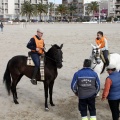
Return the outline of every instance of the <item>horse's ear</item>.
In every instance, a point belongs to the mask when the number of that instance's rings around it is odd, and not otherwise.
[[[63,45],[62,43],[60,46],[60,49],[62,49]]]
[[[94,48],[96,47],[92,44],[90,45]]]
[[[97,47],[100,48],[101,44]]]

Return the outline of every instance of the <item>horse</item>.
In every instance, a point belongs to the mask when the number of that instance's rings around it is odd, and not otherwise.
[[[63,54],[62,49],[63,45],[62,43],[59,47],[57,44],[55,44],[46,52],[45,53],[45,65],[44,69],[45,73],[45,80],[43,81],[41,81],[41,77],[40,72],[37,73],[36,80],[39,81],[43,82],[44,86],[45,98],[45,110],[49,110],[48,103],[48,91],[49,89],[49,94],[50,102],[51,106],[55,106],[55,105],[52,98],[54,82],[58,74],[57,69],[58,67],[58,69],[62,68],[63,64],[62,66],[63,58]],[[12,92],[13,98],[13,100],[15,104],[19,104],[20,103],[16,100],[18,99],[17,94],[16,87],[18,83],[24,75],[29,78],[31,79],[32,78],[32,74],[34,67],[35,66],[28,66],[27,63],[27,56],[19,55],[17,56],[15,56],[10,59],[7,64],[6,70],[3,77],[3,82],[5,82],[6,88],[8,92],[8,94],[9,96],[11,91]]]
[[[91,63],[91,67],[98,75],[100,79],[100,73],[101,75],[104,71],[106,67],[106,66],[100,56],[101,52],[101,51],[99,47],[101,46],[97,46],[96,44],[96,46],[92,44],[91,43],[92,49],[92,53],[90,57],[90,58],[92,62],[91,61],[92,65]],[[120,54],[116,53],[110,53],[109,58],[109,62],[110,60],[109,65],[114,65],[115,66],[117,71],[119,71],[120,69]]]

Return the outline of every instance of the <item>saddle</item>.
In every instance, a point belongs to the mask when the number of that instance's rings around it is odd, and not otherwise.
[[[45,64],[44,63],[44,55],[41,55],[40,58],[40,70],[41,80],[45,80],[44,69]],[[28,66],[35,66],[35,65],[31,57],[31,52],[28,52],[27,63]]]
[[[104,57],[102,50],[100,53],[100,57],[105,65],[106,61]],[[108,60],[110,60],[110,54],[108,50]]]

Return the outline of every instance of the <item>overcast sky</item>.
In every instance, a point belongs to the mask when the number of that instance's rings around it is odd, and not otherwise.
[[[57,4],[61,4],[62,2],[62,0],[49,0],[49,2],[53,2],[54,3],[55,2]]]

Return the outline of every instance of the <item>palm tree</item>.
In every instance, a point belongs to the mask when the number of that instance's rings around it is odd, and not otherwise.
[[[40,21],[41,21],[41,17],[42,13],[47,13],[48,6],[44,4],[40,3],[36,5],[36,12],[39,16],[40,17]]]
[[[73,20],[73,15],[76,11],[77,7],[75,5],[71,4],[70,5],[68,8],[68,13],[69,11],[72,18]]]
[[[51,1],[48,6],[50,13],[50,19],[52,17],[52,13],[54,9],[54,5]]]
[[[61,22],[63,18],[63,13],[64,15],[67,11],[67,7],[65,5],[61,4],[57,7],[57,10],[60,14],[61,12]]]
[[[96,2],[90,2],[92,3],[88,4],[87,9],[88,14],[90,14],[92,12],[93,17],[95,15],[93,14],[99,10],[99,6],[98,2],[94,1]]]
[[[29,1],[25,1],[22,5],[21,10],[21,14],[22,16],[26,16],[29,21],[30,19],[30,17],[34,15],[35,6],[30,3]]]

